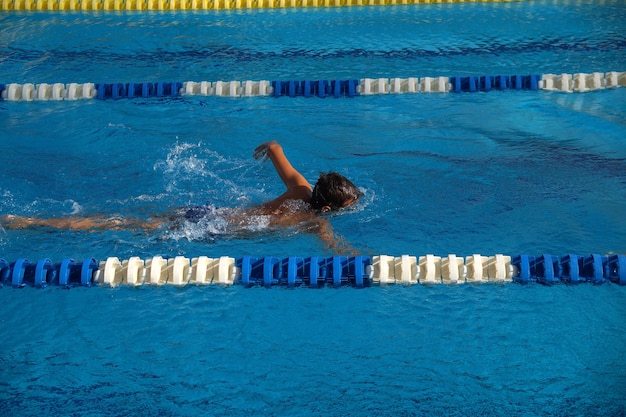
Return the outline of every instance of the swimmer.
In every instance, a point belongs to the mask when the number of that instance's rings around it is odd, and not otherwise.
[[[266,203],[243,210],[232,210],[226,217],[229,224],[244,225],[251,219],[260,216],[268,216],[270,226],[303,226],[304,230],[316,232],[329,249],[341,252],[354,252],[348,246],[335,236],[327,219],[317,214],[335,211],[352,206],[358,202],[361,193],[355,185],[343,176],[335,172],[322,173],[313,188],[300,172],[295,169],[285,155],[282,147],[277,141],[269,141],[257,146],[254,152],[254,158],[264,160],[269,159],[286,187],[286,191],[276,198]],[[147,220],[132,218],[99,216],[83,217],[74,216],[48,219],[7,215],[0,217],[0,224],[8,229],[21,229],[39,227],[47,227],[70,230],[115,230],[134,229],[153,230],[167,224],[175,228],[178,221],[198,221],[212,211],[211,206],[195,206],[176,210],[174,215],[160,216]]]

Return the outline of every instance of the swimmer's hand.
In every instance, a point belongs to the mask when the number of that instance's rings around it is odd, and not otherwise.
[[[254,155],[253,155],[256,160],[260,159],[264,162],[267,161],[268,157],[268,152],[270,149],[270,147],[279,146],[278,142],[274,141],[270,141],[263,143],[255,148]]]

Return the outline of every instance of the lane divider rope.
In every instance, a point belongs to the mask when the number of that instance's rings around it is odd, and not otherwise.
[[[16,83],[0,84],[0,99],[7,101],[71,101],[87,99],[114,100],[122,99],[191,96],[248,97],[352,97],[364,95],[404,94],[419,93],[445,93],[482,92],[512,90],[539,90],[571,93],[589,92],[626,86],[626,72],[603,72],[568,74],[472,76],[459,77],[385,78],[371,79],[283,81],[231,81],[115,83],[60,83],[20,84]]]
[[[162,11],[193,10],[219,10],[242,9],[281,8],[334,7],[351,6],[381,6],[427,4],[464,3],[512,3],[520,0],[0,0],[0,10],[12,11],[57,11],[61,10],[104,11],[141,11],[158,10]]]
[[[180,256],[169,258],[157,256],[145,260],[137,257],[122,260],[113,256],[101,261],[91,258],[79,262],[69,258],[56,263],[47,258],[32,262],[25,258],[10,262],[0,258],[0,285],[43,287],[49,285],[71,286],[82,285],[127,286],[150,285],[207,285],[282,286],[335,287],[344,286],[363,287],[392,284],[409,285],[419,284],[423,285],[479,283],[540,283],[550,285],[561,283],[574,284],[586,282],[595,284],[610,283],[626,285],[626,255],[613,254],[605,256],[594,254],[583,256],[572,254],[557,256],[546,254],[540,256],[520,255],[514,257],[498,254],[491,256],[476,254],[464,257],[451,254],[444,257],[429,254],[422,256],[403,255],[398,257],[384,255],[343,257],[247,257],[235,258],[224,256],[213,258],[202,256],[191,258]]]

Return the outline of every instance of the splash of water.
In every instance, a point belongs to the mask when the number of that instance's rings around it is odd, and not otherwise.
[[[238,184],[238,179],[244,180],[247,173],[253,166],[253,162],[232,157],[227,158],[209,148],[201,141],[196,143],[182,142],[176,142],[169,151],[165,159],[154,164],[154,170],[162,173],[165,191],[173,197],[184,199],[191,203],[198,203],[202,201],[210,201],[220,205],[232,205],[234,201],[241,205],[249,202],[245,188]]]
[[[187,209],[183,208],[175,211],[174,227],[167,231],[167,237],[175,240],[184,239],[191,241],[197,241],[214,240],[218,237],[222,236],[233,236],[241,234],[257,232],[267,230],[270,226],[270,216],[266,215],[246,215],[245,211],[238,209],[223,207],[219,208],[213,205],[207,205]],[[190,216],[190,210],[193,212]]]

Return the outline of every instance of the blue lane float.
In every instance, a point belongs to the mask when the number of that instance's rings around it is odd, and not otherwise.
[[[96,99],[103,100],[111,99],[115,100],[122,99],[144,98],[179,97],[183,84],[180,82],[160,82],[156,83],[102,83],[96,84]]]
[[[263,286],[310,287],[314,288],[346,286],[360,288],[374,285],[403,284],[465,284],[486,282],[497,283],[514,282],[522,284],[538,283],[546,285],[587,283],[596,284],[614,283],[626,286],[626,255],[613,254],[605,256],[596,254],[583,256],[572,254],[561,256],[546,254],[535,256],[523,254],[512,257],[503,255],[488,256],[474,255],[464,257],[450,255],[443,257],[428,255],[418,257],[406,255],[398,257],[383,255],[376,256],[290,257],[249,257],[233,258],[225,256],[210,258],[205,256],[165,258],[158,256],[145,260],[135,257],[124,260],[112,257],[99,261],[94,258],[77,261],[68,257],[57,263],[46,257],[34,262],[22,257],[12,263],[0,258],[0,284],[20,288],[25,286],[44,287],[50,285],[66,287],[100,285],[108,286],[127,285],[229,285],[238,284],[246,287]]]
[[[363,287],[369,279],[369,274],[365,272],[371,264],[370,258],[361,256],[355,257],[347,257],[338,256],[330,258],[316,257],[291,257],[282,259],[274,257],[255,258],[251,257],[244,257],[237,260],[236,264],[240,271],[239,282],[246,287],[255,285],[270,286],[278,285],[295,286],[305,285],[315,287],[329,285],[337,287],[347,285]]]
[[[474,76],[466,77],[451,77],[450,80],[452,87],[451,91],[456,93],[469,92],[488,92],[493,89],[498,90],[539,90],[540,75],[530,75],[524,76],[520,75],[508,76],[500,76],[484,76],[478,77]]]
[[[288,96],[289,97],[333,97],[337,98],[342,97],[352,97],[359,95],[358,88],[360,81],[356,79],[348,80],[316,80],[294,81],[271,81],[270,84],[273,90],[272,95],[274,97]]]
[[[142,98],[157,98],[187,96],[256,97],[264,96],[275,97],[316,97],[320,98],[331,97],[336,98],[388,94],[433,93],[473,93],[495,91],[530,91],[587,92],[626,86],[626,72],[612,72],[603,73],[597,72],[589,74],[497,75],[439,77],[387,78],[370,79],[298,80],[251,81],[153,82],[61,84],[34,83],[18,84],[0,84],[0,98],[7,101],[64,100],[71,101],[85,99],[112,100]]]
[[[15,287],[21,287],[29,284],[38,287],[54,284],[63,286],[74,285],[92,285],[94,272],[98,270],[99,264],[95,259],[91,259],[80,262],[68,258],[63,260],[59,263],[54,263],[48,258],[41,259],[37,262],[30,262],[27,258],[22,258],[12,263],[7,263],[4,259],[0,259],[0,275],[1,283],[6,285],[10,281],[11,285]]]

